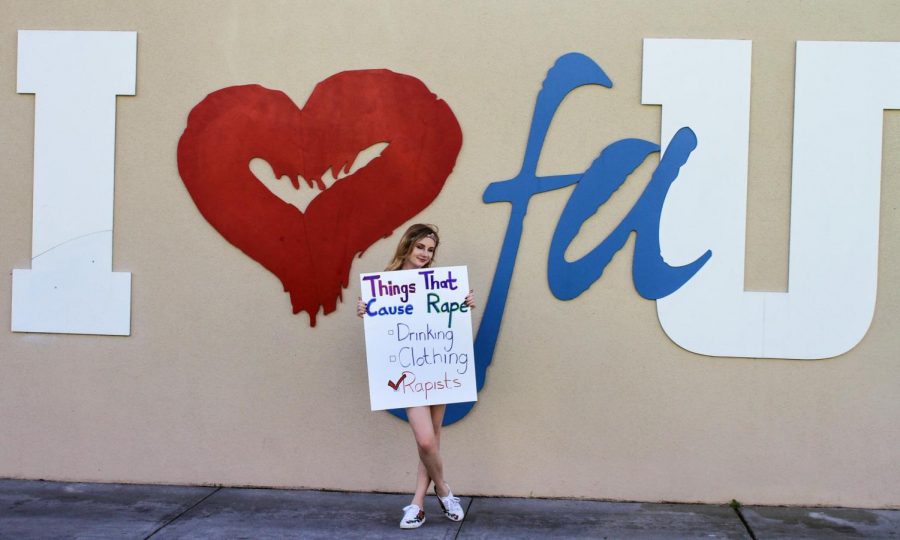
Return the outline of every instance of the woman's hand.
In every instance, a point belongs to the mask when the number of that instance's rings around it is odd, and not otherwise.
[[[361,318],[363,317],[366,311],[366,303],[360,298],[358,298],[357,309],[357,315]]]
[[[470,290],[468,295],[465,297],[464,304],[465,305],[470,309],[475,309],[476,307],[474,299],[474,291]]]

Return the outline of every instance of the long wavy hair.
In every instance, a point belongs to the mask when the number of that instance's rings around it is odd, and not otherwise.
[[[426,268],[431,267],[434,261],[439,243],[438,229],[435,225],[427,224],[414,224],[407,229],[399,242],[392,260],[385,269],[385,271],[392,271],[401,269],[405,261],[412,252],[417,242],[424,238],[428,237],[434,240],[435,244],[435,248],[430,261],[424,267]]]

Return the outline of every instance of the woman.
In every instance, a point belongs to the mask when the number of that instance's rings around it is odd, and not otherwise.
[[[419,458],[416,489],[410,504],[403,509],[404,514],[399,526],[404,529],[418,528],[425,522],[424,503],[425,495],[433,480],[436,494],[445,516],[454,521],[460,521],[465,517],[458,498],[453,495],[449,486],[444,480],[442,459],[440,453],[440,442],[441,428],[446,405],[436,405],[412,407],[406,409],[407,417],[417,445]],[[427,268],[432,265],[439,240],[437,229],[434,225],[416,224],[408,228],[399,242],[392,261],[385,270],[388,271]],[[473,293],[471,289],[465,299],[465,304],[471,309],[475,308]],[[366,304],[359,298],[358,305],[358,314],[361,318],[365,314]]]

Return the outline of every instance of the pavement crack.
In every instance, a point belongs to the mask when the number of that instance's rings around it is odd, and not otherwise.
[[[222,490],[221,485],[214,490],[201,498],[196,502],[188,507],[178,514],[164,523],[143,539],[148,540],[162,530],[198,506],[217,493]]]
[[[464,510],[465,514],[465,518],[460,523],[456,530],[453,540],[457,540],[459,537],[462,529],[466,523],[466,519],[470,519],[470,513],[472,505],[475,501],[475,497],[470,497],[468,504]]]
[[[744,516],[739,505],[734,505],[732,507],[747,531],[750,536],[752,540],[757,540],[757,538],[745,517]]]

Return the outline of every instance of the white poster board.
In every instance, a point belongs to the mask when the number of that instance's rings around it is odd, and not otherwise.
[[[371,407],[372,411],[417,406],[476,401],[477,397],[471,318],[471,312],[463,302],[469,291],[467,267],[458,266],[360,274],[361,296],[367,307],[364,321]]]

